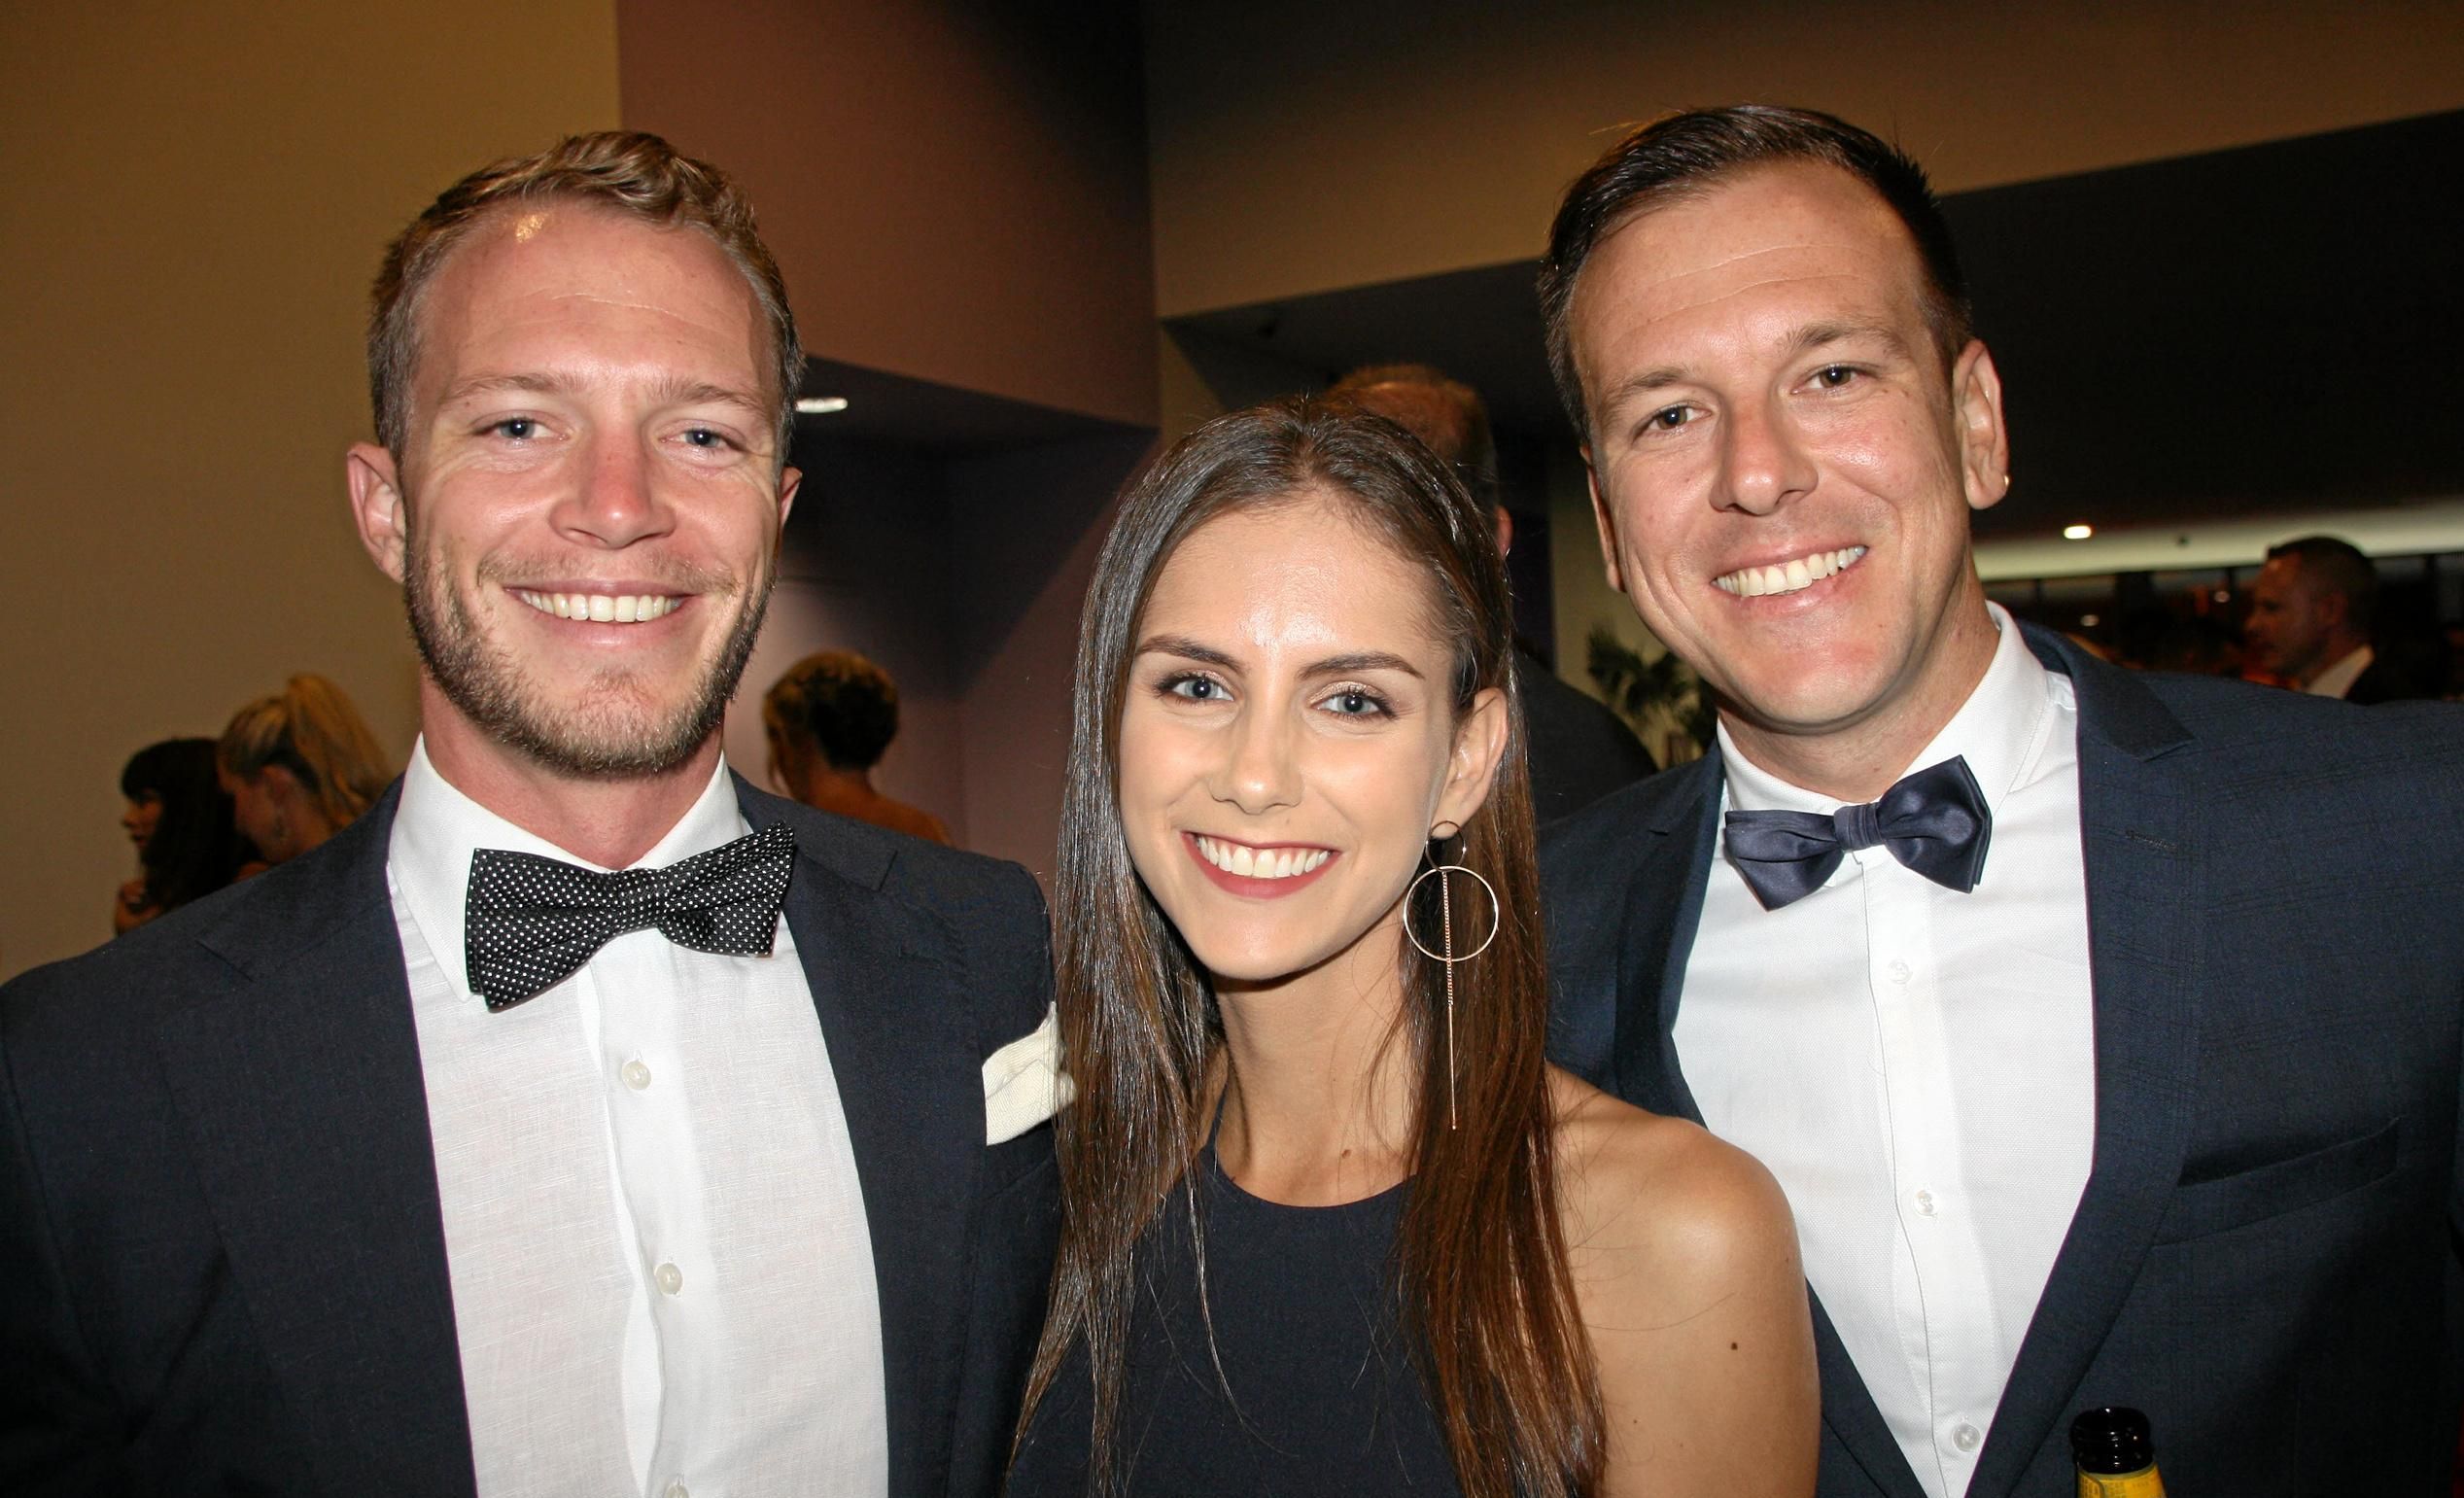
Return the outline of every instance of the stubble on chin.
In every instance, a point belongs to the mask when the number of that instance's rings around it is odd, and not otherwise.
[[[634,778],[661,774],[686,761],[719,727],[756,643],[776,575],[776,558],[768,559],[749,591],[721,575],[678,568],[671,580],[708,607],[734,607],[737,613],[718,648],[681,697],[664,703],[622,666],[604,670],[570,703],[556,703],[533,665],[521,661],[502,642],[489,639],[464,597],[452,587],[450,569],[434,565],[413,537],[406,547],[403,585],[405,610],[416,648],[430,678],[462,714],[497,741],[553,773],[577,778]],[[475,580],[499,588],[521,585],[509,569],[483,561]]]

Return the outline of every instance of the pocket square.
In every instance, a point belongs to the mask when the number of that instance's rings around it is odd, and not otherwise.
[[[983,1063],[988,1147],[1013,1139],[1050,1119],[1074,1097],[1074,1084],[1062,1067],[1061,1045],[1056,1008],[1049,1006],[1046,1017],[1033,1031],[1001,1047]]]

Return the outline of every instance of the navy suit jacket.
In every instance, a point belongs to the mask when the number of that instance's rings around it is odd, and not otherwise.
[[[2372,709],[2208,679],[2135,676],[2031,628],[2030,649],[2075,683],[2094,1006],[2097,1114],[2093,1170],[1980,1452],[1971,1498],[2068,1498],[2075,1488],[2066,1427],[2081,1409],[2123,1404],[2148,1412],[2167,1481],[2175,1493],[2298,1498],[2326,1493],[2444,1494],[2457,1432],[2459,1046],[2464,1044],[2464,708],[2421,703]],[[1700,1120],[1670,1038],[1716,846],[1721,784],[1718,753],[1622,791],[1553,830],[1544,852],[1553,993],[1552,1049],[1562,1064],[1647,1109]],[[1819,1490],[1826,1498],[1920,1498],[1921,1491],[1818,1300],[1814,1311],[1824,1402]]]
[[[474,1478],[417,1038],[385,870],[394,794],[321,849],[78,958],[30,973],[0,992],[0,1492],[470,1495]],[[1058,1221],[1049,1127],[988,1149],[981,1062],[1041,1022],[1051,991],[1042,897],[1024,870],[811,811],[736,783],[741,808],[756,829],[784,821],[799,840],[784,914],[805,966],[853,1143],[881,1304],[891,1494],[986,1494],[997,1488],[1044,1304]]]

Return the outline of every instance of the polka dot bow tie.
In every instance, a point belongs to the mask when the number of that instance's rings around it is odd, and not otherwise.
[[[1846,806],[1829,815],[1785,811],[1735,811],[1724,815],[1724,844],[1729,858],[1765,909],[1778,909],[1821,888],[1848,852],[1882,845],[1903,865],[1931,881],[1964,894],[1979,883],[1990,840],[1991,814],[1981,789],[1962,757],[1956,756],[1900,780],[1876,802]]]
[[[473,854],[466,901],[466,955],[471,986],[494,1012],[521,1003],[574,972],[612,937],[654,926],[678,946],[723,955],[767,956],[773,951],[778,918],[791,875],[795,843],[791,829],[779,824],[662,869],[636,869],[604,873],[526,853],[480,848]]]

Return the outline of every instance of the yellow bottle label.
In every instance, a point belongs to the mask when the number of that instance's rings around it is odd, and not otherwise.
[[[2165,1488],[2157,1467],[2152,1465],[2140,1471],[2122,1475],[2100,1476],[2080,1472],[2077,1476],[2077,1498],[2165,1498]]]

